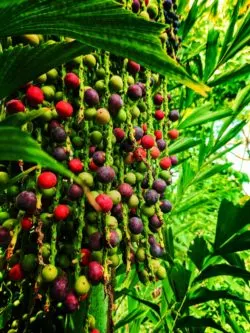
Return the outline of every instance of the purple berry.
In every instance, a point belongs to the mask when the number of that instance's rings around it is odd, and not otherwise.
[[[177,121],[179,118],[179,114],[178,110],[172,110],[169,114],[169,119],[173,122]]]
[[[119,204],[114,205],[111,212],[112,212],[112,216],[113,214],[118,220],[122,220],[123,218],[122,208],[122,204],[121,203],[117,203]]]
[[[146,94],[146,88],[144,84],[140,82],[137,82],[139,83],[135,83],[141,88],[142,93],[142,97],[144,97]]]
[[[161,210],[163,213],[167,213],[171,211],[172,209],[172,204],[167,200],[163,200],[160,205]]]
[[[105,183],[105,184],[110,183],[114,180],[115,176],[115,172],[114,169],[108,166],[104,166],[99,168],[98,167],[97,173],[97,177],[100,182]]]
[[[9,230],[6,228],[1,226],[0,229],[0,247],[4,247],[8,245],[10,241],[10,239],[11,239]]]
[[[147,189],[149,186],[149,177],[147,176],[142,180],[141,184],[141,188],[143,189]]]
[[[149,235],[148,240],[149,244],[152,245],[156,244],[156,240],[154,236],[153,235]]]
[[[146,203],[146,204],[151,205],[155,204],[158,200],[159,199],[159,195],[155,190],[151,189],[150,189],[146,191],[144,195],[144,199]]]
[[[170,156],[172,166],[174,166],[178,164],[178,158],[175,156]]]
[[[143,129],[141,127],[135,126],[134,129],[134,136],[136,140],[137,141],[141,139],[143,137],[144,133]]]
[[[103,279],[104,271],[103,267],[99,262],[93,261],[89,263],[88,270],[88,277],[92,284],[96,284],[102,280]]]
[[[67,312],[72,313],[70,312],[74,312],[79,308],[79,304],[77,296],[72,292],[69,292],[66,296],[64,302],[65,307]]]
[[[65,298],[67,293],[68,287],[68,280],[66,276],[62,276],[58,278],[53,282],[53,285],[51,290],[52,296],[55,300],[59,301],[63,301]]]
[[[56,142],[57,143],[61,143],[65,141],[67,137],[67,135],[65,131],[62,127],[56,127],[51,130],[51,134],[52,140]]]
[[[172,8],[173,2],[172,4],[172,0],[165,0],[163,4],[164,9],[167,11],[168,11]]]
[[[133,189],[130,184],[124,183],[122,183],[118,188],[118,190],[120,193],[122,197],[122,198],[127,199],[128,199],[132,196],[133,192]]]
[[[61,147],[57,147],[53,150],[52,155],[57,161],[62,161],[67,160],[68,156],[67,152],[66,152],[65,148]]]
[[[162,139],[160,139],[156,141],[158,149],[161,151],[165,150],[166,146],[166,141]]]
[[[94,163],[98,166],[103,166],[105,162],[106,158],[105,156],[105,152],[101,151],[98,151],[94,152],[94,153],[92,157]]]
[[[143,228],[143,223],[141,219],[137,217],[133,217],[129,219],[129,224],[128,224],[130,231],[134,234],[140,234],[143,230],[144,226]]]
[[[155,243],[151,245],[150,248],[150,252],[153,257],[157,257],[157,258],[162,256],[163,254],[163,249],[159,244]]]
[[[132,10],[135,14],[136,13],[140,10],[140,1],[138,0],[133,0],[132,6]]]
[[[73,200],[75,199],[79,199],[83,195],[83,191],[82,187],[76,184],[72,184],[69,188],[68,193],[69,198]]]
[[[126,152],[132,152],[134,149],[134,143],[129,139],[125,139],[121,144],[120,146],[123,151]]]
[[[84,96],[84,100],[88,105],[88,106],[92,107],[98,105],[99,103],[99,96],[96,90],[95,90],[91,88],[90,88],[86,90]]]
[[[130,86],[129,87],[127,93],[129,98],[132,100],[136,100],[142,97],[143,94],[142,91],[141,87],[137,84],[135,84]]]
[[[156,179],[153,183],[152,188],[153,186],[153,189],[159,193],[163,193],[165,190],[167,186],[166,182],[162,179]]]
[[[35,212],[36,208],[37,200],[36,195],[32,192],[26,191],[22,191],[16,198],[16,205],[18,209],[26,211],[26,212],[31,214]]]
[[[123,106],[123,102],[121,96],[118,94],[112,94],[109,99],[108,105],[110,106],[108,108],[111,113],[111,114],[115,115],[122,107]]]
[[[103,246],[103,237],[101,233],[97,231],[97,232],[94,233],[89,236],[89,246],[90,250],[97,251],[101,250]]]
[[[149,223],[151,227],[152,227],[156,229],[160,228],[162,225],[163,223],[164,222],[160,220],[157,215],[153,215],[150,219]]]
[[[107,242],[109,247],[115,247],[119,244],[120,240],[119,235],[115,230],[111,230],[113,231],[109,231],[111,232],[109,233]]]

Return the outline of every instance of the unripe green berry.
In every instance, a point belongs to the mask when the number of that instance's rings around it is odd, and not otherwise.
[[[134,194],[129,198],[128,203],[129,208],[134,208],[138,207],[139,203],[139,198]]]
[[[87,67],[91,69],[95,67],[96,65],[96,58],[91,54],[87,54],[89,55],[85,55],[83,58],[83,62]]]
[[[87,187],[92,187],[94,184],[94,179],[92,175],[93,174],[91,174],[87,172],[83,172],[79,174],[78,177],[83,181],[84,185],[89,186]]]
[[[153,206],[148,206],[145,204],[143,204],[141,208],[141,212],[146,216],[149,217],[153,216],[155,213],[155,206],[151,205]]]
[[[113,76],[112,76],[109,82],[110,89],[114,92],[118,92],[122,90],[123,88],[123,82],[121,77],[116,75],[115,75]]]
[[[125,174],[124,178],[124,182],[125,182],[131,185],[135,185],[136,183],[136,177],[134,173],[132,172],[128,172],[130,173]]]
[[[112,190],[108,192],[108,196],[112,199],[114,205],[115,205],[121,202],[121,196],[120,192],[119,192],[116,190]]]
[[[0,174],[0,185],[4,185],[8,184],[9,180],[9,176],[7,172],[5,172],[1,171]]]
[[[48,80],[53,81],[57,80],[57,79],[59,75],[57,69],[54,68],[50,70],[46,73],[47,77]]]

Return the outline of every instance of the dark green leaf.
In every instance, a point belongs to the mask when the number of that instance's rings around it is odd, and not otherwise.
[[[236,266],[232,266],[225,264],[218,264],[220,265],[215,265],[209,266],[202,270],[198,277],[194,281],[199,281],[203,280],[207,278],[224,275],[242,278],[246,280],[250,280],[250,272],[247,271]]]
[[[203,171],[201,170],[194,179],[192,183],[192,184],[197,183],[206,179],[210,178],[215,175],[228,168],[233,164],[231,163],[227,163],[225,164],[216,164],[211,167],[205,167],[207,168]]]
[[[10,304],[5,307],[0,309],[0,329],[6,329],[6,325],[9,320],[11,319],[12,309],[13,308],[12,304]]]
[[[145,309],[138,308],[133,311],[129,313],[116,323],[115,328],[115,330],[117,330],[127,324],[132,322],[137,319],[143,317],[145,317],[146,313],[145,314]]]
[[[197,145],[201,142],[199,139],[193,138],[181,138],[170,145],[169,150],[169,154],[171,155],[179,153],[187,150],[188,149]]]
[[[33,110],[25,113],[21,112],[11,115],[7,117],[2,121],[0,122],[0,126],[15,126],[19,127],[30,121],[31,121],[39,117],[44,114],[44,110],[42,109],[38,109],[40,110]]]
[[[190,246],[188,251],[188,255],[190,258],[195,264],[200,271],[202,269],[202,265],[205,257],[209,255],[210,253],[208,249],[207,243],[204,238],[203,236],[196,236],[194,240],[192,242]]]
[[[173,236],[173,232],[171,227],[168,227],[164,228],[164,235],[163,233],[164,240],[165,250],[167,254],[167,260],[173,261],[174,259],[174,249]]]
[[[169,281],[172,288],[175,294],[177,302],[182,301],[182,300],[185,296],[188,289],[190,279],[191,275],[191,272],[182,265],[178,263],[175,263],[171,268],[168,273]]]
[[[13,35],[32,34],[36,33],[47,35],[52,33],[54,34],[72,37],[89,46],[108,51],[118,56],[127,57],[136,61],[142,65],[162,74],[171,77],[204,95],[209,88],[202,84],[196,83],[186,71],[164,52],[161,46],[159,35],[165,29],[165,25],[148,21],[134,14],[130,11],[126,10],[119,4],[111,0],[104,0],[100,1],[92,0],[77,1],[73,0],[65,0],[62,5],[62,0],[54,0],[52,4],[50,0],[42,0],[33,4],[28,0],[14,0],[10,2],[7,0],[0,1],[0,19],[1,25],[0,36],[5,37]]]
[[[24,47],[17,46],[14,48],[5,49],[0,55],[0,61],[1,65],[0,70],[0,98],[2,98],[9,95],[26,83],[36,78],[40,75],[57,66],[67,62],[77,56],[85,53],[90,52],[91,48],[76,41],[69,43],[56,43],[52,45],[43,44],[37,47],[26,46]]]
[[[180,319],[176,322],[176,327],[179,328],[193,328],[191,327],[204,328],[209,327],[214,328],[223,332],[227,333],[227,331],[225,330],[211,318],[207,318],[203,317],[204,318],[198,318],[191,316],[187,316]]]
[[[234,333],[245,333],[245,330],[239,326],[237,322],[232,318],[231,314],[230,314],[227,312],[225,312],[226,321],[232,328]]]
[[[217,75],[212,79],[208,81],[209,86],[213,86],[212,87],[216,86],[220,84],[228,83],[229,82],[233,79],[238,79],[243,76],[249,74],[250,70],[250,64],[244,64],[238,68],[234,68],[229,70],[230,71],[225,71],[223,70],[221,74]]]

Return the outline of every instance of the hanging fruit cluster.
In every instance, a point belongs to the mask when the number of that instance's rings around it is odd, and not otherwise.
[[[142,67],[132,60],[114,57],[105,52],[97,52],[78,57],[62,67],[52,69],[21,89],[5,103],[6,116],[39,108],[43,110],[43,115],[27,124],[26,128],[48,153],[78,176],[84,186],[75,183],[49,170],[22,163],[4,163],[0,173],[0,184],[5,184],[21,170],[24,176],[21,181],[7,188],[1,198],[0,222],[1,279],[4,283],[4,294],[0,306],[5,306],[8,301],[8,288],[12,290],[15,303],[18,308],[18,320],[12,328],[24,329],[27,318],[30,324],[46,312],[55,312],[59,315],[76,311],[89,294],[92,285],[110,282],[111,274],[120,265],[125,265],[127,273],[134,264],[142,282],[166,278],[166,271],[159,258],[165,254],[161,229],[164,223],[164,215],[171,211],[172,206],[168,199],[167,189],[171,182],[171,168],[178,163],[176,156],[168,156],[168,146],[171,141],[177,139],[179,134],[174,125],[180,116],[177,110],[169,111],[170,96],[167,92],[167,80]],[[164,7],[152,1],[148,4],[133,0],[132,10],[152,19],[158,18],[158,8],[163,14],[168,2],[173,7],[172,1],[164,1]],[[24,293],[29,293],[30,297],[24,299]],[[94,324],[88,328],[94,330]],[[86,188],[90,189],[86,196]]]

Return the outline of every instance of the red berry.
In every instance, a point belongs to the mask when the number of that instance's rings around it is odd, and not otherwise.
[[[33,224],[31,219],[27,217],[23,217],[23,219],[21,221],[21,226],[23,230],[28,231],[32,228]]]
[[[97,261],[93,261],[89,263],[88,270],[88,277],[91,282],[92,283],[96,283],[100,282],[103,278],[104,274],[104,270],[102,265],[98,262]]]
[[[129,165],[133,163],[134,163],[135,159],[134,160],[134,156],[132,152],[129,152],[125,158],[124,159],[124,163]]]
[[[13,99],[9,101],[6,104],[6,111],[10,114],[21,112],[24,112],[25,111],[25,107],[21,100],[15,99]]]
[[[99,333],[101,332],[97,329],[95,328],[91,330],[90,329],[90,333]]]
[[[63,220],[67,219],[68,215],[69,217],[70,211],[68,206],[63,204],[58,204],[60,205],[56,206],[53,213],[56,220]]]
[[[56,105],[56,110],[59,116],[63,118],[71,117],[73,113],[73,108],[71,104],[65,101],[59,101]]]
[[[135,74],[139,72],[140,70],[140,64],[137,63],[131,60],[129,60],[128,63],[127,68],[129,73],[131,74]]]
[[[150,154],[153,159],[157,159],[160,155],[160,150],[156,147],[152,147],[151,151],[150,149]]]
[[[131,185],[127,183],[123,183],[119,185],[118,190],[123,198],[125,199],[129,199],[132,195],[133,193],[133,189]]]
[[[34,106],[34,107],[38,105],[43,103],[44,99],[44,95],[42,91],[39,87],[33,86],[32,85],[27,89],[26,94],[27,101],[30,106]]]
[[[134,151],[133,155],[136,160],[137,161],[141,161],[145,159],[147,155],[146,151],[142,148],[138,148]]]
[[[155,143],[154,137],[151,135],[144,135],[141,140],[141,144],[144,149],[149,149],[153,147]]]
[[[80,80],[78,76],[74,73],[70,72],[71,73],[67,73],[64,79],[65,84],[67,88],[72,89],[76,89],[78,88],[80,84]]]
[[[164,99],[164,97],[160,94],[156,94],[154,97],[154,104],[157,105],[161,105]]]
[[[19,281],[23,279],[24,278],[24,274],[20,263],[16,264],[10,269],[10,270],[8,274],[10,279],[10,280],[15,281]]]
[[[116,138],[117,142],[120,142],[125,138],[125,134],[124,130],[123,130],[120,128],[114,128],[113,132]]]
[[[172,140],[173,140],[177,139],[179,135],[179,131],[175,129],[171,129],[173,130],[168,131],[168,137]]]
[[[147,131],[147,124],[142,124],[142,126],[141,126],[145,134]]]
[[[154,135],[155,133],[156,140],[162,139],[163,135],[162,136],[162,131],[160,130],[155,130]]]
[[[92,171],[97,171],[99,168],[94,162],[92,158],[89,163],[89,169]]]
[[[91,257],[91,251],[88,249],[84,248],[82,249],[81,250],[81,264],[84,266],[88,265],[90,261]]]
[[[72,172],[77,173],[81,172],[83,169],[83,165],[80,159],[76,158],[69,161],[69,168]]]
[[[95,199],[97,203],[101,208],[102,212],[108,212],[112,209],[113,205],[113,201],[112,200],[108,195],[104,194],[100,194],[95,198],[97,199]]]
[[[165,115],[163,111],[161,110],[156,110],[155,113],[155,118],[158,120],[162,120],[163,119]]]
[[[54,187],[57,183],[57,178],[55,174],[51,172],[47,171],[49,172],[42,172],[39,176],[37,182],[38,182],[38,186],[43,189],[48,189]]]
[[[160,163],[160,167],[165,170],[171,167],[172,163],[171,165],[171,159],[169,157],[165,157],[161,159]]]

